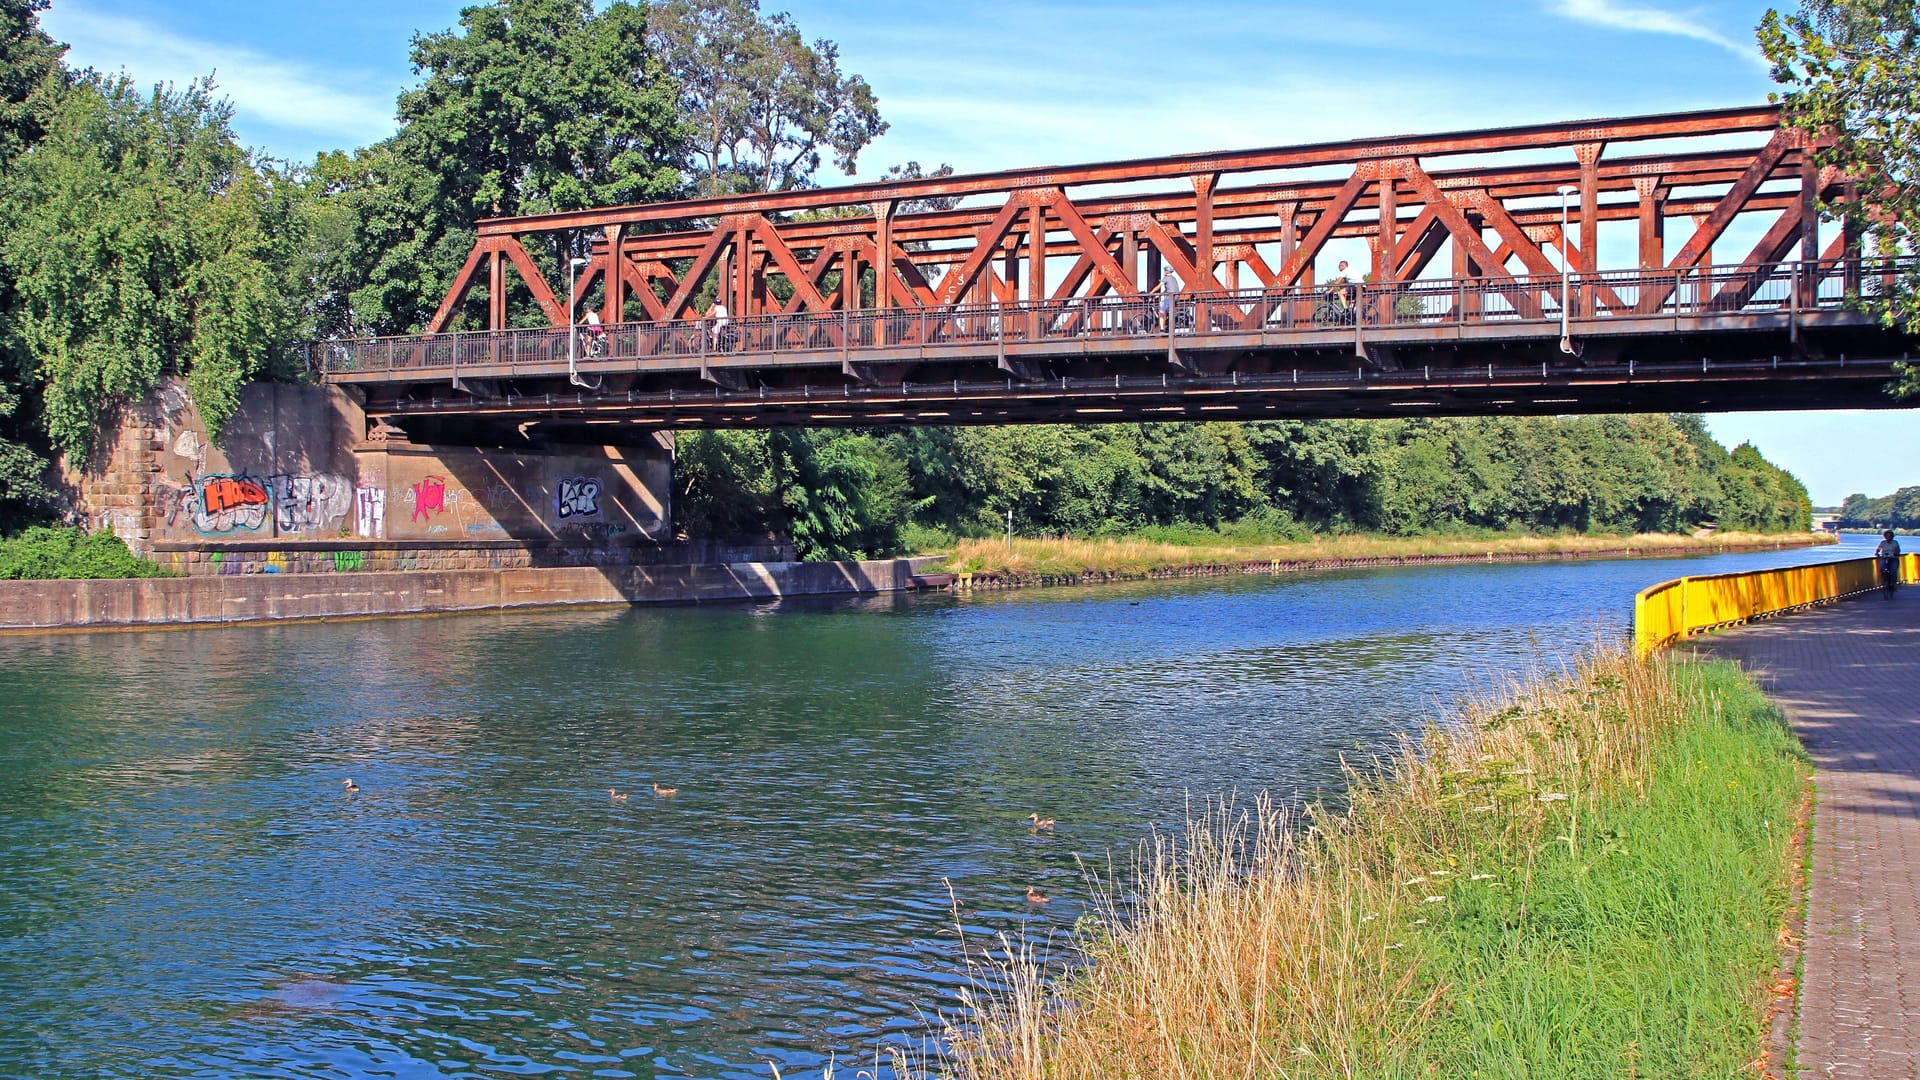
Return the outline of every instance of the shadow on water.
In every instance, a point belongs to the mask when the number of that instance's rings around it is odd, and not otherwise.
[[[604,1076],[764,1077],[771,1059],[791,1075],[834,1054],[869,1061],[877,1038],[917,1038],[962,980],[947,882],[969,934],[1021,933],[1062,947],[1083,895],[1078,859],[1099,862],[1180,821],[1187,800],[1266,789],[1300,799],[1338,786],[1340,754],[1378,749],[1462,693],[1622,633],[1634,589],[1675,574],[1805,560],[1798,554],[1673,561],[1475,566],[1145,583],[1111,587],[0,640],[0,992],[16,1021],[0,1032],[0,1076],[447,1076],[550,1072]],[[1029,832],[1028,812],[1060,819],[1055,834]],[[1057,897],[1043,909],[1024,901],[1030,883]]]

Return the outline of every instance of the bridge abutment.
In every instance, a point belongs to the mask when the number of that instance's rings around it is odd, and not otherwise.
[[[413,443],[403,433],[370,426],[355,394],[341,387],[257,384],[244,389],[239,408],[216,441],[182,381],[171,380],[109,425],[90,461],[63,463],[71,509],[89,528],[111,530],[138,553],[189,574],[426,567],[462,568],[649,563],[671,558],[672,433],[626,433],[622,445],[592,445],[527,438],[520,446],[482,447]]]

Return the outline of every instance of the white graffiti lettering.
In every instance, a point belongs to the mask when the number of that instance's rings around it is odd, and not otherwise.
[[[324,529],[341,520],[354,505],[353,487],[341,477],[329,475],[283,475],[274,477],[276,523],[282,532],[314,531]]]
[[[365,538],[383,539],[385,532],[386,508],[386,488],[362,486],[356,491],[356,535]]]
[[[568,477],[560,480],[556,492],[556,515],[562,520],[585,517],[597,517],[600,513],[600,497],[604,488],[600,479],[589,477]]]

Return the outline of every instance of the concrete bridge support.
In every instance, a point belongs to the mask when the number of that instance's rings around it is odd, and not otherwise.
[[[525,439],[517,445],[490,447],[422,445],[367,419],[353,390],[336,386],[253,385],[216,441],[183,384],[172,380],[121,416],[91,460],[64,464],[73,511],[94,529],[110,529],[137,552],[197,572],[214,572],[223,560],[185,557],[230,548],[268,555],[234,564],[271,570],[301,563],[287,556],[310,548],[335,552],[412,547],[443,554],[468,548],[489,550],[496,566],[502,550],[522,552],[508,564],[581,565],[658,561],[658,547],[671,539],[672,433],[626,433],[623,445],[593,445]],[[364,558],[335,554],[328,560],[346,569],[365,565]]]

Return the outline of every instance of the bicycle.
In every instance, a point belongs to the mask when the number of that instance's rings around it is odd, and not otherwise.
[[[1358,305],[1349,299],[1346,290],[1336,289],[1327,292],[1312,310],[1312,321],[1318,326],[1352,326],[1358,317],[1368,325],[1375,325],[1378,321],[1378,316],[1372,305]]]

